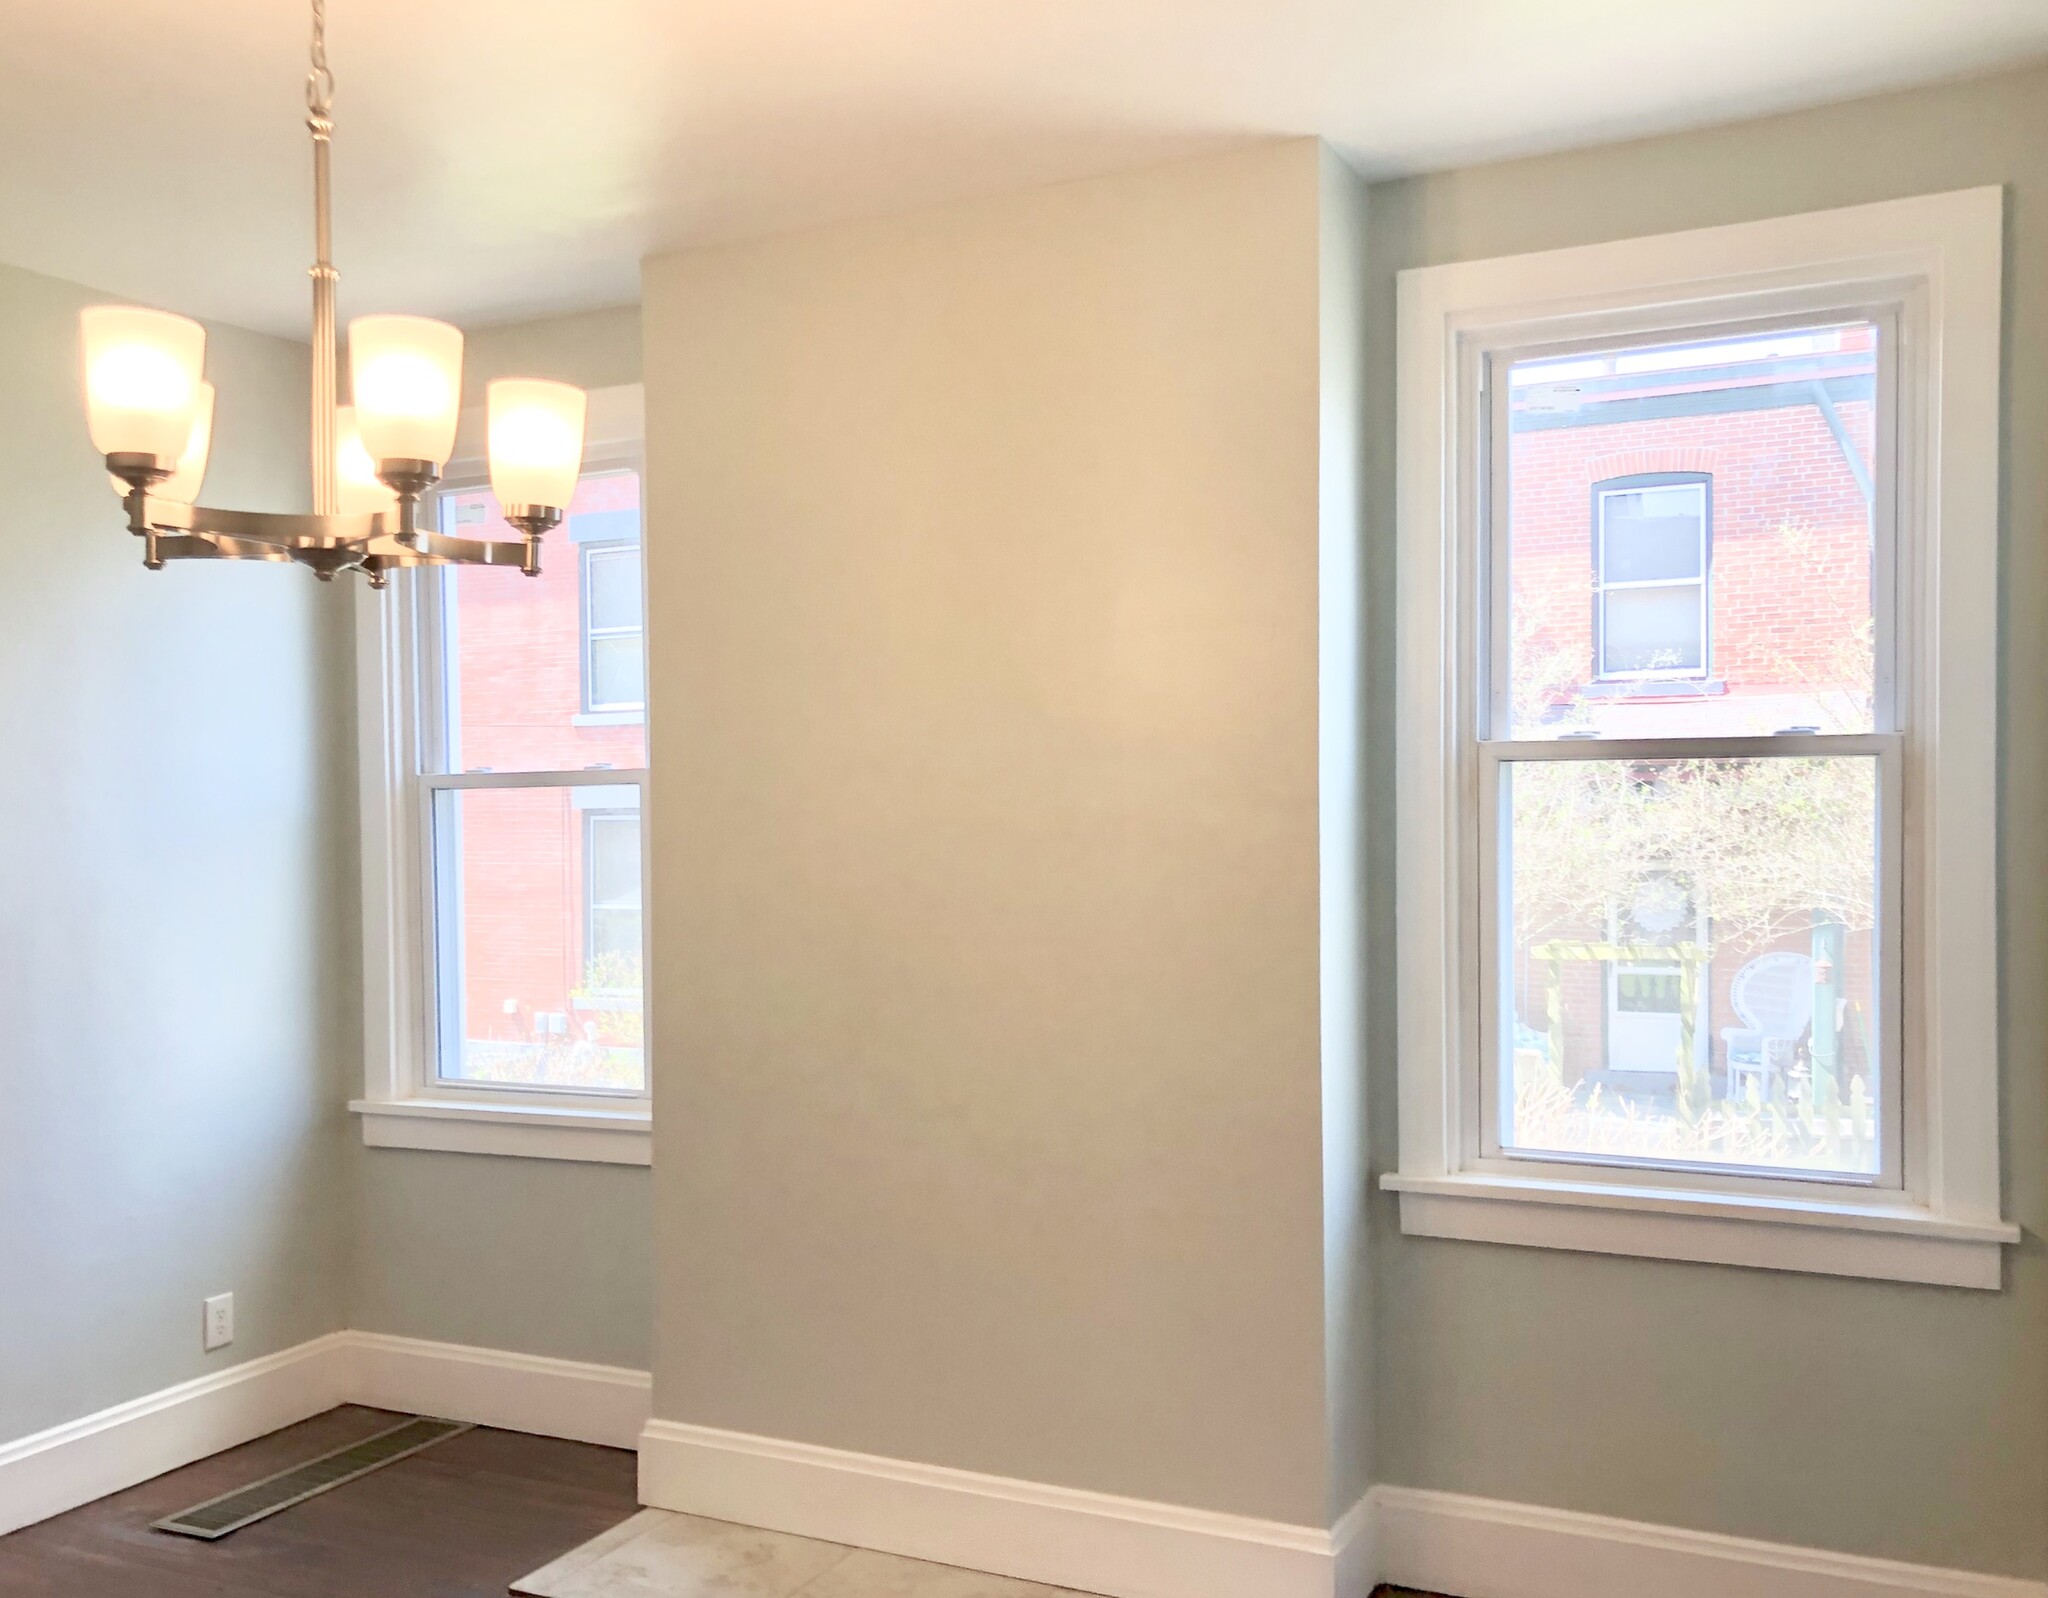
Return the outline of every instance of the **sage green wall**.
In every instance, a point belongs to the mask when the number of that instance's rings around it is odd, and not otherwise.
[[[626,305],[529,321],[470,328],[465,332],[464,406],[483,405],[488,382],[501,377],[542,377],[593,388],[639,382],[641,371],[641,320],[638,306]]]
[[[408,1150],[358,1148],[357,1219],[349,1321],[356,1328],[643,1369],[649,1365],[652,1320],[649,1173],[643,1168]],[[639,314],[633,306],[469,331],[465,341],[465,404],[481,404],[486,382],[498,376],[543,376],[591,388],[636,382],[640,376]]]
[[[360,1185],[349,1325],[358,1329],[646,1370],[649,1364],[652,1314],[647,1172],[646,1168],[427,1151],[360,1148]]]
[[[645,268],[655,786],[653,817],[658,1415],[846,1449],[1319,1525],[1327,1512],[1318,915],[1319,150],[1298,140],[1204,161],[652,261]]]
[[[1322,1138],[1326,1424],[1329,1455],[1325,1524],[1334,1524],[1368,1488],[1373,1474],[1374,1366],[1369,1248],[1370,1182],[1366,1069],[1365,936],[1367,920],[1363,794],[1366,775],[1363,547],[1366,445],[1368,188],[1355,173],[1327,147],[1319,152],[1319,425],[1318,680],[1321,900]]]
[[[2028,1229],[1997,1294],[1399,1237],[1392,1200],[1379,1202],[1379,1475],[1390,1481],[1952,1566],[2048,1578],[2048,1073],[2042,1066],[2048,1020],[2048,640],[2048,71],[2035,70],[1705,131],[1378,185],[1371,190],[1373,519],[1368,587],[1392,594],[1394,413],[1392,348],[1395,270],[1994,183],[2008,184],[2003,664],[2001,805],[2006,1213]],[[1392,938],[1391,761],[1379,762],[1372,783],[1376,977],[1387,976]],[[1393,1166],[1393,985],[1380,979],[1373,1023],[1378,1163]],[[1392,660],[1384,601],[1372,653],[1377,749],[1391,752]]]
[[[297,568],[194,563],[146,573],[83,421],[76,312],[109,295],[0,265],[0,749],[0,1016],[0,1440],[11,1439],[340,1328],[348,1189],[343,1123],[353,991],[332,973],[353,958],[333,907],[351,893],[348,729],[331,712],[347,693],[344,599]],[[290,342],[217,325],[209,330],[208,371],[219,392],[207,500],[255,509],[306,508],[308,351]],[[229,1289],[236,1293],[236,1341],[226,1351],[201,1353],[201,1298]]]

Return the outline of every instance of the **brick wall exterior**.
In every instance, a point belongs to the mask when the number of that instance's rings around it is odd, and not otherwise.
[[[1611,479],[1651,473],[1704,473],[1711,477],[1708,676],[1742,696],[1832,686],[1839,680],[1844,632],[1870,614],[1870,532],[1864,496],[1818,407],[1802,404],[1751,411],[1554,428],[1515,435],[1512,467],[1512,585],[1522,660],[1562,658],[1581,684],[1594,680],[1594,485]],[[1859,452],[1869,460],[1874,407],[1865,400],[1840,405],[1842,422]]]

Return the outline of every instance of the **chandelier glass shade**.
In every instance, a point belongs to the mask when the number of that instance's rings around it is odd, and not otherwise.
[[[81,312],[89,425],[94,444],[104,454],[148,454],[175,466],[185,453],[199,409],[205,341],[204,327],[188,318],[136,306],[92,306]]]
[[[202,485],[210,449],[215,393],[212,385],[203,381],[198,385],[199,395],[187,436],[187,441],[170,476],[156,485],[154,491],[156,497],[186,504],[196,503]],[[125,497],[129,486],[111,473],[108,478],[116,493]]]
[[[565,504],[579,476],[587,406],[584,391],[564,383],[530,379],[505,379],[492,382],[487,388],[487,436],[492,488],[502,505]]]
[[[395,511],[398,495],[377,477],[376,465],[364,444],[357,424],[354,405],[337,409],[336,447],[337,511],[345,516],[368,515]]]
[[[394,568],[451,564],[508,565],[537,576],[542,536],[562,521],[581,469],[587,396],[569,384],[505,378],[488,385],[487,446],[491,484],[517,540],[449,538],[420,525],[419,508],[453,454],[461,415],[463,335],[448,323],[412,315],[372,315],[355,318],[347,329],[352,406],[339,406],[329,187],[333,79],[325,58],[325,0],[312,0],[312,46],[306,105],[314,153],[315,262],[313,266],[311,452],[314,505],[311,515],[216,510],[197,505],[212,437],[214,390],[204,379],[206,330],[191,318],[135,305],[97,305],[80,312],[87,422],[152,570],[173,559],[257,559],[303,563],[325,580],[342,570],[360,570],[380,589]]]

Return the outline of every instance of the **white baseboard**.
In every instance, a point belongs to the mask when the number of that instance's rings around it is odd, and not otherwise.
[[[1333,1531],[1024,1481],[655,1419],[641,1435],[640,1496],[645,1504],[1123,1598],[1363,1598],[1370,1585],[1340,1595],[1335,1588],[1338,1552]],[[1351,1535],[1363,1535],[1363,1517],[1347,1517]]]
[[[1910,1564],[1454,1494],[1378,1485],[1330,1531],[1133,1500],[655,1419],[641,1436],[640,1475],[642,1503],[1006,1574],[1119,1598],[1364,1598],[1382,1581],[1465,1598],[2048,1598],[2048,1583]]]
[[[336,1333],[182,1383],[0,1446],[0,1534],[28,1525],[307,1418],[344,1402],[345,1333]]]
[[[1465,1598],[1824,1598],[2048,1598],[2048,1583],[1904,1563],[1477,1497],[1380,1485],[1370,1495],[1381,1580]]]
[[[650,1414],[651,1378],[643,1371],[358,1331],[342,1334],[351,1368],[346,1386],[350,1402],[632,1450]]]
[[[1332,1587],[1334,1598],[1367,1598],[1383,1580],[1374,1502],[1368,1492],[1330,1530],[1333,1558]]]
[[[172,1387],[0,1446],[0,1535],[63,1512],[346,1403],[428,1414],[538,1434],[631,1449],[648,1417],[651,1382],[647,1372],[372,1333],[342,1331]]]
[[[639,1445],[642,1503],[1127,1598],[1364,1598],[1379,1581],[1474,1598],[2048,1598],[2048,1582],[1930,1567],[1443,1492],[1380,1485],[1329,1530],[1102,1494],[648,1418],[650,1382],[646,1372],[364,1332],[339,1332],[0,1445],[0,1533],[15,1530],[348,1402],[620,1447]]]

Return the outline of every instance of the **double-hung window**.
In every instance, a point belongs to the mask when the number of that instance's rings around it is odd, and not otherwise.
[[[361,1111],[369,1142],[639,1163],[647,1160],[649,1084],[643,1006],[646,935],[642,822],[647,776],[638,390],[595,392],[584,471],[560,531],[548,535],[538,578],[497,567],[419,568],[402,574],[386,595],[365,595],[358,631],[364,724],[365,887],[370,1051]],[[508,538],[481,461],[457,458],[434,494],[433,514],[444,532]]]
[[[1978,192],[1403,274],[1400,328],[1400,1171],[1388,1177],[1410,1233],[1995,1287],[2013,1230],[1998,1218],[1993,782],[1999,198]]]

